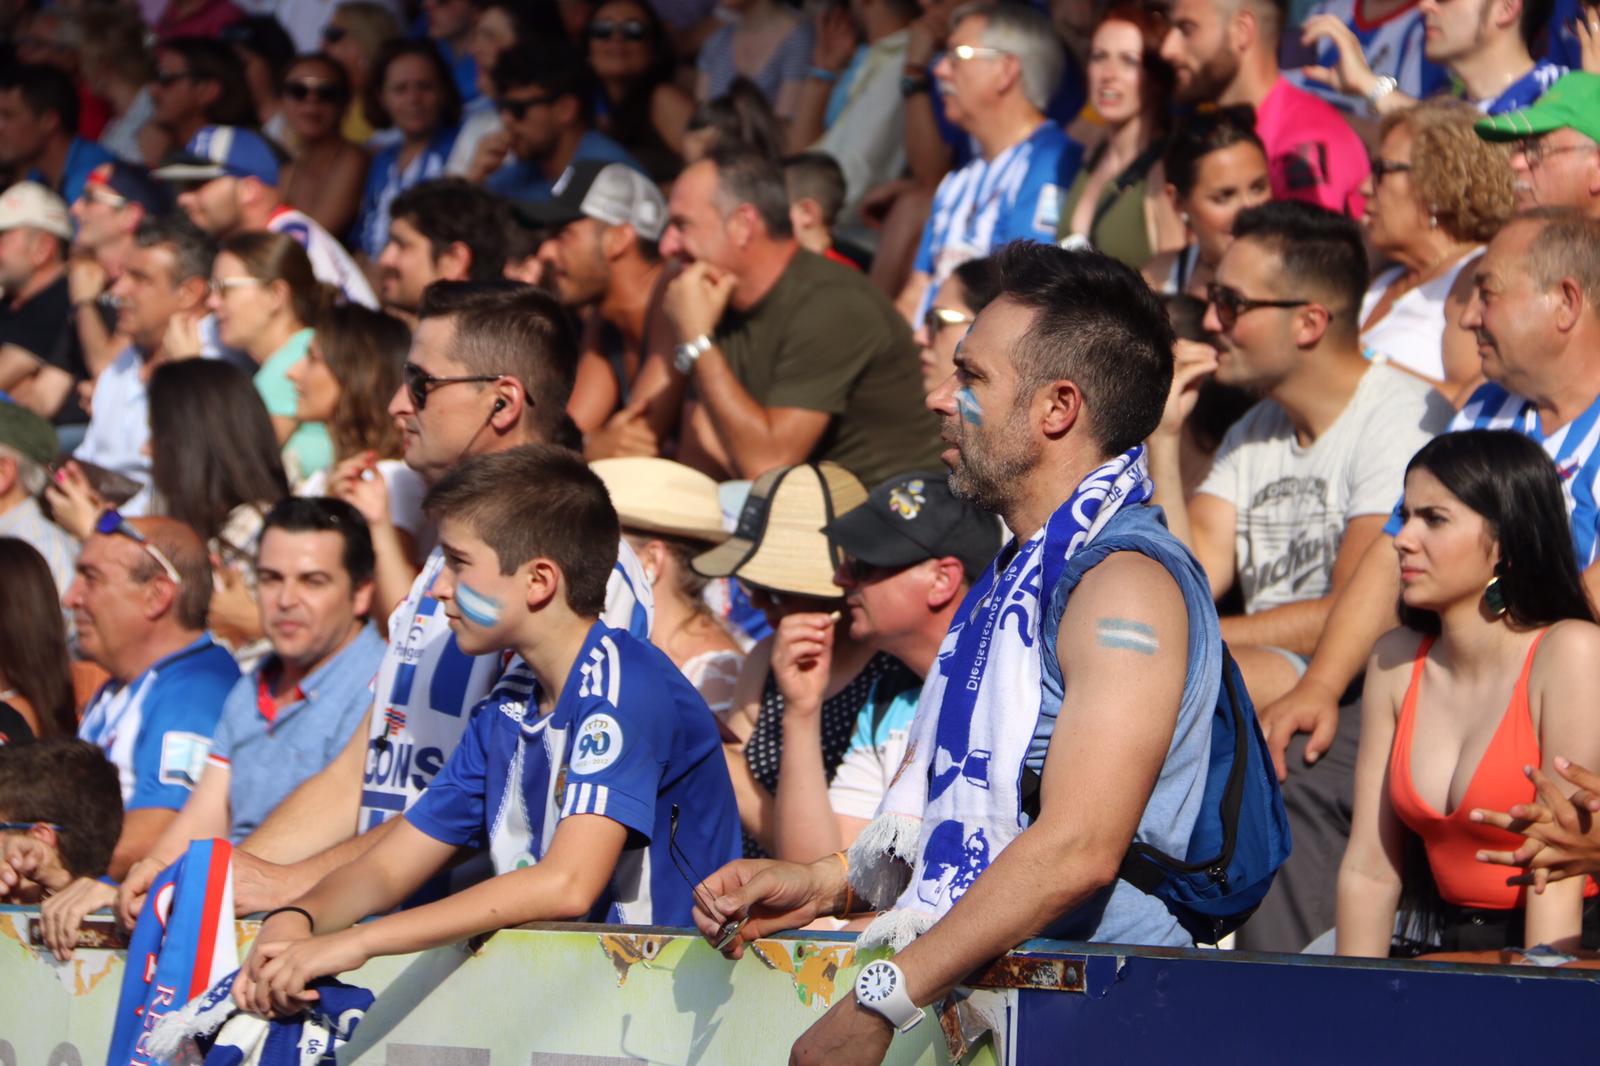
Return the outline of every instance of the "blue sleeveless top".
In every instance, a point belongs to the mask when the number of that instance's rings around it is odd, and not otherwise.
[[[1042,620],[1043,691],[1039,718],[1025,763],[1040,774],[1062,704],[1065,686],[1054,650],[1068,596],[1085,574],[1113,552],[1135,551],[1163,564],[1181,589],[1188,615],[1188,663],[1184,692],[1172,741],[1135,835],[1135,841],[1148,843],[1170,854],[1184,855],[1204,796],[1209,758],[1211,723],[1221,684],[1221,638],[1219,621],[1206,575],[1190,551],[1168,530],[1160,507],[1142,506],[1120,510],[1094,540],[1073,555],[1055,589],[1050,592]],[[1144,945],[1193,946],[1193,940],[1160,900],[1120,879],[1046,930],[1046,936],[1063,939]]]

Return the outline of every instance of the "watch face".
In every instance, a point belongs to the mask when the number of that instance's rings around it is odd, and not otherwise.
[[[867,965],[858,976],[856,992],[859,999],[873,1003],[880,1002],[892,995],[898,983],[898,972],[891,966],[881,961]]]

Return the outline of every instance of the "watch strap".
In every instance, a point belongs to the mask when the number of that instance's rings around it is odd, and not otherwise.
[[[686,374],[690,373],[694,365],[714,344],[708,334],[701,334],[676,346],[674,353],[674,365],[679,372]]]
[[[859,1005],[873,1011],[886,1019],[897,1032],[904,1034],[915,1028],[924,1018],[924,1012],[914,1004],[906,990],[903,971],[893,961],[879,960],[864,966],[857,980],[856,998]],[[880,972],[884,970],[893,971],[894,981],[892,991],[882,999],[868,1000],[862,997],[862,982],[874,971]]]

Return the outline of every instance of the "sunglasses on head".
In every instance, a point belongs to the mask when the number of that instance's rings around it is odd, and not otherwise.
[[[598,20],[591,24],[589,31],[590,38],[594,40],[608,40],[620,35],[623,40],[634,42],[645,40],[649,30],[643,21],[634,19],[618,21],[605,19]]]
[[[557,98],[549,94],[546,94],[520,100],[501,99],[496,102],[496,107],[498,111],[507,115],[514,121],[521,121],[532,108],[549,105]]]
[[[1248,298],[1228,286],[1213,282],[1207,286],[1207,302],[1216,308],[1218,320],[1224,330],[1232,329],[1240,315],[1262,308],[1295,308],[1309,305],[1311,301],[1302,299],[1292,300],[1261,300]]]
[[[344,95],[339,86],[333,83],[310,80],[286,82],[284,86],[284,95],[297,102],[304,102],[310,100],[322,103],[336,103],[341,101]]]
[[[428,395],[433,389],[447,384],[472,382],[483,383],[495,382],[506,375],[501,374],[491,375],[439,376],[432,375],[414,364],[407,361],[403,367],[403,381],[415,410],[419,412],[425,408]]]
[[[114,509],[109,509],[101,513],[95,524],[95,533],[106,536],[115,535],[125,536],[134,541],[153,559],[157,562],[168,578],[176,585],[182,586],[182,580],[176,568],[169,558],[143,534]]]

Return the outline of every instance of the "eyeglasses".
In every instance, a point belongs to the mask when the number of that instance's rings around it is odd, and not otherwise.
[[[1409,172],[1413,170],[1413,164],[1379,158],[1372,161],[1371,166],[1371,171],[1374,183],[1380,182],[1389,174]]]
[[[961,61],[966,61],[978,58],[997,58],[1014,54],[1005,50],[989,46],[964,44],[952,47],[948,54],[955,59]]]
[[[209,291],[219,295],[238,288],[257,287],[267,284],[263,279],[247,276],[224,278],[212,278],[207,283]]]
[[[447,384],[473,382],[485,383],[498,381],[505,374],[453,376],[443,377],[431,375],[413,363],[408,362],[403,365],[403,380],[414,407],[419,412],[425,408],[428,395],[432,389]]]
[[[66,827],[57,823],[45,822],[11,821],[0,821],[0,831],[26,832],[41,825],[57,833],[63,832]]]
[[[1207,303],[1216,308],[1219,322],[1224,330],[1231,330],[1240,315],[1261,308],[1293,308],[1309,305],[1310,300],[1260,300],[1248,298],[1228,286],[1213,282],[1207,286]]]
[[[322,39],[325,43],[334,44],[343,40],[348,34],[347,30],[340,26],[330,24],[324,27],[321,34]]]
[[[311,100],[321,103],[338,103],[345,95],[336,83],[311,80],[285,82],[284,94],[296,102]]]
[[[924,315],[924,327],[930,341],[936,338],[941,330],[947,326],[968,325],[975,321],[975,316],[955,309],[932,307]]]
[[[176,585],[182,586],[182,580],[177,570],[168,557],[115,509],[109,509],[101,513],[94,527],[97,534],[107,536],[120,534],[133,540],[160,565],[166,576]]]
[[[157,84],[164,88],[170,87],[180,81],[192,78],[193,74],[188,71],[167,71],[157,73],[154,79]]]
[[[531,108],[552,104],[557,97],[546,94],[521,100],[503,99],[496,101],[496,110],[510,116],[513,121],[521,121]]]
[[[645,40],[648,33],[647,25],[642,20],[626,20],[619,22],[608,19],[594,21],[589,28],[589,35],[592,40],[607,40],[619,35],[626,41],[637,42]]]
[[[669,826],[669,854],[680,875],[689,885],[692,893],[709,916],[717,913],[710,891],[704,885],[704,879],[695,877],[687,858],[676,841],[680,810],[678,804],[671,806]],[[726,921],[720,928],[715,949],[720,951],[735,940],[748,917],[746,916]]]
[[[1586,144],[1548,145],[1543,137],[1524,139],[1516,142],[1514,151],[1523,155],[1530,169],[1538,167],[1548,156],[1567,152],[1600,150],[1600,144],[1590,143]]]

